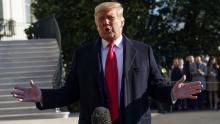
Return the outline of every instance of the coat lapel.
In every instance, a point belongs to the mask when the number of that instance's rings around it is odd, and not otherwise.
[[[124,70],[123,72],[124,74],[122,75],[126,76],[124,77],[125,79],[127,75],[130,69],[132,64],[133,64],[136,53],[136,50],[132,44],[131,40],[124,36],[124,41],[123,39],[124,45],[124,56],[123,61],[124,67],[123,65]]]
[[[95,44],[94,47],[94,58],[93,56],[94,60],[94,63],[95,61],[94,66],[94,73],[95,71],[94,76],[96,77],[96,81],[99,87],[100,90],[101,86],[100,84],[101,80],[102,76],[101,78],[102,74],[102,69],[101,65],[102,67],[101,60],[101,43],[99,39],[98,39]]]
[[[123,51],[124,49],[123,54],[123,71],[122,78],[122,82],[120,97],[121,95],[120,112],[120,122],[123,123],[124,123],[125,119],[125,110],[127,102],[128,101],[126,101],[128,93],[127,95],[126,92],[129,92],[127,91],[131,89],[124,88],[128,86],[126,79],[133,63],[136,55],[136,49],[132,45],[132,41],[125,36],[123,34]]]
[[[101,39],[99,38],[96,42],[94,48],[95,53],[94,51],[95,58],[94,56],[95,60],[93,61],[95,62],[94,67],[95,72],[94,75],[96,77],[96,81],[99,88],[100,94],[101,94],[103,99],[102,100],[102,104],[103,106],[107,106],[106,100],[107,92],[105,85],[104,86],[105,82],[104,75],[102,66],[101,55]]]

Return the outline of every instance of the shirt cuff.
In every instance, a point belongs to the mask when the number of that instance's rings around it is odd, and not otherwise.
[[[172,104],[175,104],[178,99],[176,97],[175,98],[171,92],[171,96]]]

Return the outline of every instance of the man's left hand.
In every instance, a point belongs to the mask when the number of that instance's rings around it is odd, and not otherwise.
[[[200,81],[196,81],[187,83],[185,83],[186,78],[185,74],[179,81],[177,81],[172,89],[172,94],[174,98],[179,99],[183,99],[187,98],[192,99],[197,99],[197,94],[200,93],[203,86]]]

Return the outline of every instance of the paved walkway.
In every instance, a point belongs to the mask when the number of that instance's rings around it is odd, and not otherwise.
[[[77,123],[78,121],[78,120],[74,118],[64,118],[62,119],[44,119],[28,120],[18,120],[4,121],[0,121],[0,124],[79,124]]]
[[[199,111],[197,112],[180,112],[161,114],[157,113],[153,113],[152,116],[152,124],[220,124],[220,111]],[[75,116],[73,116],[69,118],[57,119],[41,119],[29,120],[31,119],[23,120],[9,120],[1,121],[0,119],[0,124],[77,124],[78,118]]]
[[[193,112],[175,112],[171,113],[161,114],[152,118],[152,124],[220,124],[220,111],[197,111]]]

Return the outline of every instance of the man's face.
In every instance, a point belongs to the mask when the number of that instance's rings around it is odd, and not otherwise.
[[[197,56],[195,60],[195,61],[197,64],[201,64],[202,63],[201,58],[200,56]]]
[[[99,34],[101,38],[102,38],[108,41],[109,42],[115,40],[122,34],[122,30],[124,25],[124,19],[122,17],[118,17],[117,11],[118,10],[114,8],[112,9],[108,9],[99,11],[96,15],[95,20],[96,26]]]

